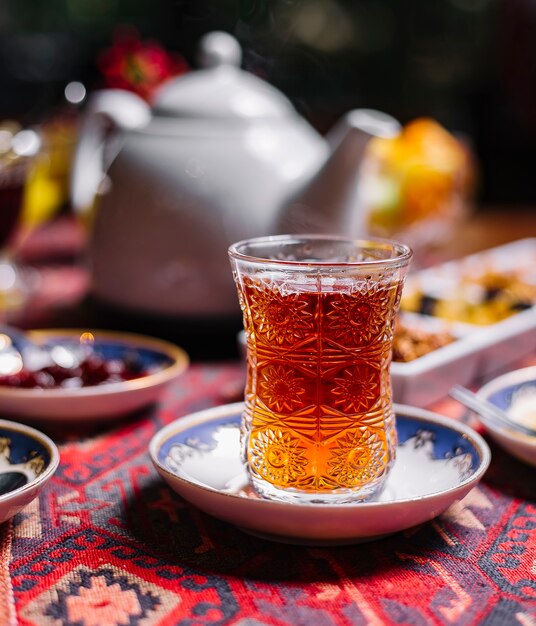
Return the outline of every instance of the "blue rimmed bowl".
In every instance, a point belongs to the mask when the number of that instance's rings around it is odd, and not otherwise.
[[[244,403],[234,403],[183,416],[161,430],[152,439],[149,448],[150,457],[157,471],[173,490],[205,512],[255,535],[278,541],[301,544],[326,545],[357,543],[379,538],[431,520],[468,493],[482,477],[490,462],[489,448],[483,439],[468,426],[425,410],[395,404],[399,442],[396,460],[380,496],[372,501],[342,504],[293,503],[262,499],[252,489],[240,456],[240,422]]]
[[[531,428],[536,431],[536,366],[514,370],[492,379],[477,391],[477,395],[503,410],[509,418]],[[536,436],[527,435],[512,428],[496,426],[487,420],[482,421],[482,425],[491,438],[516,458],[536,467]]]
[[[93,421],[121,417],[156,402],[166,387],[187,369],[189,362],[188,355],[179,347],[166,341],[141,335],[111,331],[90,330],[93,337],[92,351],[106,359],[112,359],[135,356],[141,367],[149,373],[129,380],[76,388],[57,387],[48,389],[0,387],[0,414],[8,418],[22,418],[34,421],[50,422]],[[79,345],[81,336],[89,330],[53,330],[33,331],[27,334],[35,343],[49,347],[55,345]]]
[[[40,492],[56,471],[60,460],[58,449],[51,439],[39,431],[26,425],[0,419],[0,524],[12,517],[38,496]]]

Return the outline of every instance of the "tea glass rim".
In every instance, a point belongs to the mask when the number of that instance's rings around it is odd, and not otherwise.
[[[363,237],[355,238],[341,235],[305,234],[285,234],[281,235],[262,236],[240,240],[230,245],[228,249],[229,256],[236,261],[267,265],[294,267],[324,268],[328,267],[343,268],[376,267],[396,267],[406,265],[411,259],[413,255],[412,249],[406,244],[392,239],[372,237]],[[252,247],[269,244],[303,243],[308,241],[332,243],[340,242],[354,245],[356,249],[369,247],[378,249],[389,248],[393,250],[395,256],[379,259],[372,258],[340,261],[336,260],[315,260],[311,259],[301,260],[278,259],[267,255],[263,256],[257,256],[240,251],[241,248]]]

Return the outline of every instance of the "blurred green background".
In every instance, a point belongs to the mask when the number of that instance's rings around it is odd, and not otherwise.
[[[321,133],[348,109],[363,106],[385,110],[405,122],[420,116],[431,116],[452,131],[464,134],[471,142],[479,161],[481,181],[479,200],[483,207],[507,203],[530,207],[536,200],[533,168],[536,134],[536,2],[530,0],[75,0],[2,0],[0,7],[0,119],[14,117],[26,125],[40,122],[63,103],[64,86],[71,80],[81,81],[91,90],[103,84],[96,62],[100,51],[110,47],[119,25],[134,25],[142,39],[156,39],[170,51],[181,53],[194,68],[196,45],[201,35],[216,28],[234,33],[244,48],[243,66],[280,88]]]

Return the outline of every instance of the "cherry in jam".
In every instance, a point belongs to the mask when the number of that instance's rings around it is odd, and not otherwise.
[[[29,389],[76,388],[87,387],[130,380],[148,375],[150,372],[145,369],[138,356],[132,353],[127,353],[124,358],[107,359],[95,352],[88,356],[76,367],[68,368],[55,364],[46,366],[36,371],[22,370],[16,374],[5,376],[0,376],[0,386]]]

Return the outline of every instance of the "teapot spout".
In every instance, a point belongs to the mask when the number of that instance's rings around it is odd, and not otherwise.
[[[292,200],[286,207],[281,216],[279,227],[280,232],[295,233],[299,232],[340,234],[354,237],[365,235],[366,214],[358,193],[360,168],[369,141],[374,137],[394,137],[399,134],[401,127],[396,119],[379,111],[368,109],[356,109],[347,113],[328,134],[326,138],[331,151],[328,157],[314,177]]]

